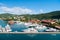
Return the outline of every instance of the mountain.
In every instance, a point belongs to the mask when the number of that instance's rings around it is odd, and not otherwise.
[[[42,14],[37,14],[29,15],[31,14],[20,15],[16,15],[8,13],[0,14],[0,18],[3,17],[7,18],[8,17],[20,16],[24,16],[26,18],[35,19],[33,18],[37,19],[41,19],[39,20],[44,19],[60,19],[60,11],[55,11],[51,12]]]
[[[0,18],[3,17],[8,18],[6,17],[11,17],[18,16],[13,14],[7,13],[2,13],[1,15],[0,13]]]
[[[40,19],[60,19],[60,11],[55,11],[51,12],[42,14],[32,15],[32,17]]]

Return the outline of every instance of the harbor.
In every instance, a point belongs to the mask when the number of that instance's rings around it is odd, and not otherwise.
[[[53,33],[53,32],[58,32],[59,33],[60,32],[60,29],[56,27],[54,27],[49,25],[50,22],[47,21],[47,22],[46,21],[42,21],[41,24],[35,23],[34,21],[33,22],[21,22],[21,21],[13,21],[13,20],[11,20],[6,23],[6,21],[0,20],[0,22],[2,22],[2,24],[0,24],[0,32],[3,32],[4,33],[4,32],[8,32],[8,33],[13,32],[14,33],[14,32],[21,33],[22,32],[24,34],[24,33],[39,33],[42,32],[43,34],[45,32],[49,33],[52,32]],[[54,24],[55,22],[53,22]],[[47,25],[46,23],[48,23]],[[42,22],[44,22],[42,23]],[[43,23],[45,23],[43,24]],[[34,23],[33,22],[34,22]],[[4,23],[4,24],[3,24]]]
[[[0,40],[60,40],[60,0],[0,0]]]

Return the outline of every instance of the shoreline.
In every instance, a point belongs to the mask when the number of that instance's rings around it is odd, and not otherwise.
[[[0,34],[60,34],[60,32],[0,32]]]

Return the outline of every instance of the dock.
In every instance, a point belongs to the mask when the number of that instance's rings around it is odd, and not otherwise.
[[[0,32],[0,34],[60,34],[60,32]]]

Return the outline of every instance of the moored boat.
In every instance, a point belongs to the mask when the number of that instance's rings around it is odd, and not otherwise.
[[[5,27],[6,32],[11,32],[12,31],[9,25],[7,24]]]

